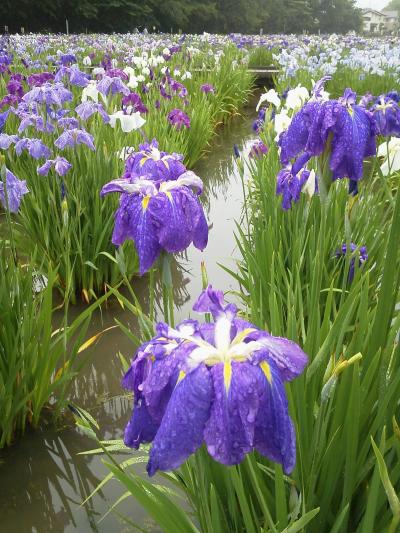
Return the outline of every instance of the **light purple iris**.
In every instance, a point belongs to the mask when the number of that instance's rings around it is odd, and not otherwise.
[[[323,102],[319,101],[308,102],[294,117],[288,129],[281,136],[279,142],[281,149],[281,160],[282,164],[288,164],[291,159],[306,152],[312,156],[320,156],[326,148],[330,154],[329,164],[333,180],[347,177],[353,180],[360,180],[363,175],[363,159],[376,154],[376,146],[375,123],[371,113],[356,103],[356,94],[347,88],[342,98]]]
[[[186,113],[181,110],[176,108],[176,109],[171,110],[168,115],[168,120],[175,128],[179,130],[183,127],[190,128],[190,119]]]
[[[84,88],[89,84],[89,76],[83,72],[79,70],[77,66],[68,67],[63,65],[58,71],[55,76],[55,81],[58,82],[63,81],[64,78],[67,77],[72,86],[73,85]]]
[[[130,90],[122,81],[119,77],[111,77],[104,75],[102,79],[98,82],[96,87],[99,92],[106,96],[110,94],[113,95],[117,93],[121,93],[126,96],[130,95]]]
[[[149,174],[136,174],[137,163],[142,170],[151,157],[140,154],[141,160],[137,162],[137,154],[133,154],[127,161],[125,177],[111,181],[102,188],[101,195],[116,192],[121,193],[120,203],[115,215],[115,223],[112,241],[115,245],[120,245],[130,239],[134,241],[139,259],[139,270],[142,275],[150,269],[163,250],[171,254],[182,252],[193,242],[194,246],[201,250],[206,247],[208,238],[208,228],[202,207],[198,198],[202,190],[202,180],[191,171],[186,171],[185,167],[178,161],[179,168],[183,168],[179,175],[169,175],[167,180],[160,178],[159,163],[165,165],[166,173],[170,172],[167,158],[158,152],[157,159],[147,165]],[[155,169],[155,175],[150,174],[151,169]]]
[[[237,316],[236,305],[224,305],[223,294],[209,286],[201,295],[192,309],[202,313],[212,313],[214,323],[200,323],[196,320],[185,320],[174,329],[161,322],[156,327],[157,335],[139,348],[123,381],[124,387],[134,392],[134,405],[132,417],[125,430],[125,444],[136,449],[143,443],[152,443],[147,470],[150,476],[161,470],[176,469],[205,442],[209,454],[217,461],[226,465],[238,464],[254,449],[271,460],[282,464],[285,473],[290,473],[295,466],[296,454],[295,430],[289,414],[284,382],[292,380],[302,373],[307,363],[307,357],[297,344],[287,339],[273,336]]]
[[[61,150],[66,149],[64,148],[68,147],[72,148],[80,144],[84,144],[94,151],[95,147],[93,141],[93,136],[84,130],[75,128],[64,131],[55,141],[54,145]]]
[[[0,181],[0,201],[4,208],[9,210],[10,212],[14,213],[18,212],[22,198],[26,194],[30,191],[29,190],[26,185],[26,180],[19,180],[10,170],[6,169],[5,172],[5,183],[2,181]]]
[[[12,144],[16,144],[20,138],[16,135],[9,135],[1,132],[0,137],[0,149],[6,150],[9,149]]]
[[[72,93],[67,89],[66,89],[62,83],[51,83],[47,82],[40,86],[33,87],[32,89],[23,96],[23,101],[29,104],[41,103],[51,106],[53,105],[60,106],[64,103],[72,100]]]
[[[67,162],[69,161],[63,157],[58,156],[53,160],[47,160],[42,166],[37,169],[38,174],[43,176],[47,176],[51,168],[54,167],[55,172],[60,176],[64,176],[72,167],[71,163]]]
[[[22,138],[16,142],[15,147],[15,151],[18,156],[20,156],[24,150],[27,150],[30,156],[34,158],[34,159],[47,158],[51,155],[51,151],[40,139],[34,138]]]
[[[102,104],[93,102],[89,100],[82,103],[77,106],[75,110],[78,116],[83,120],[88,120],[94,113],[99,113],[102,118],[104,123],[108,123],[111,119],[105,110]]]
[[[70,129],[74,129],[79,128],[79,120],[74,117],[62,117],[57,120],[57,125],[64,130]]]

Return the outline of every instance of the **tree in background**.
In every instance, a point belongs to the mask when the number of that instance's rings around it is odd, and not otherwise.
[[[361,12],[355,6],[354,0],[165,0],[161,2],[157,0],[0,0],[0,20],[2,24],[7,24],[11,32],[20,31],[21,25],[28,31],[65,31],[65,20],[68,19],[71,32],[95,31],[100,32],[124,32],[147,27],[151,31],[154,27],[159,31],[168,32],[181,30],[187,33],[215,32],[228,33],[232,32],[257,33],[262,29],[266,33],[297,33],[318,31],[344,33],[350,30],[359,30],[361,22]]]
[[[318,18],[318,28],[323,33],[346,33],[353,30],[357,31],[361,30],[362,22],[361,10],[355,7],[355,0],[318,0],[314,2],[313,10],[315,18]]]

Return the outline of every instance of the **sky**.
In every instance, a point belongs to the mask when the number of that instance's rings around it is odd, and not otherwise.
[[[362,8],[367,7],[379,10],[383,9],[388,4],[390,0],[357,0],[357,6]]]

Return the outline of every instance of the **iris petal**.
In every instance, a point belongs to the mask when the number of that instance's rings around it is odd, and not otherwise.
[[[202,365],[182,379],[175,388],[153,443],[147,468],[148,473],[151,477],[158,470],[171,470],[177,468],[193,453],[200,447],[203,441],[203,433],[205,424],[209,416],[210,406],[212,398],[212,383],[210,374],[206,366]]]

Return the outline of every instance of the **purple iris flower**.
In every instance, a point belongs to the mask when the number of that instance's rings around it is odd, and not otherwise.
[[[23,101],[29,104],[38,103],[43,103],[49,106],[53,105],[60,106],[64,103],[72,100],[72,93],[67,89],[64,86],[61,82],[52,84],[52,83],[47,82],[40,86],[35,86],[23,96]]]
[[[7,106],[13,106],[18,104],[20,100],[18,96],[10,94],[6,94],[0,101],[0,109],[2,109]]]
[[[16,135],[9,135],[1,132],[0,137],[0,149],[7,150],[11,145],[12,144],[16,144],[20,138]]]
[[[61,82],[66,75],[71,84],[82,88],[86,87],[89,83],[89,76],[83,72],[79,70],[77,66],[70,67],[62,66],[58,71],[55,76],[55,82]]]
[[[57,125],[63,129],[64,130],[71,129],[75,129],[79,127],[79,120],[74,117],[63,117],[57,120]]]
[[[129,76],[123,71],[120,69],[112,68],[107,70],[107,75],[112,78],[115,77],[117,77],[126,82],[127,81],[129,81]]]
[[[163,250],[169,253],[178,253],[184,251],[192,242],[196,248],[202,250],[206,247],[208,238],[208,228],[204,213],[198,197],[202,190],[202,180],[190,171],[186,171],[174,180],[158,182],[152,180],[150,176],[146,176],[116,179],[105,185],[101,192],[102,196],[112,192],[121,192],[120,204],[115,216],[115,224],[112,239],[113,244],[120,245],[129,239],[134,241],[139,259],[139,270],[141,275],[149,270]]]
[[[47,82],[53,81],[54,79],[54,74],[53,74],[49,72],[43,72],[35,74],[37,73],[32,74],[27,78],[27,82],[30,87],[38,86],[42,86],[43,85]]]
[[[128,106],[132,106],[134,112],[139,112],[144,114],[148,113],[148,109],[144,104],[141,99],[140,95],[134,92],[132,92],[128,95],[123,97],[122,100],[122,107],[124,111]]]
[[[353,256],[350,261],[348,276],[348,282],[351,283],[354,278],[355,270],[355,264],[357,254],[358,256],[358,265],[359,269],[368,259],[368,255],[366,246],[357,247],[354,243],[350,243],[349,249],[346,243],[343,243],[340,249],[336,250],[335,257],[339,259],[339,258],[344,257],[348,254],[351,254]]]
[[[255,159],[259,159],[263,157],[264,155],[268,153],[268,148],[263,141],[259,140],[256,140],[252,145],[249,152],[249,158]]]
[[[80,118],[85,121],[89,119],[94,113],[99,113],[102,118],[104,123],[108,123],[110,120],[109,116],[101,103],[96,103],[89,100],[80,104],[75,108],[75,111]]]
[[[375,122],[371,113],[364,108],[356,104],[356,94],[347,88],[343,97],[338,100],[331,100],[324,102],[318,101],[308,102],[294,117],[288,129],[280,136],[279,143],[281,150],[281,163],[286,164],[293,158],[304,152],[314,156],[320,156],[326,148],[330,152],[330,159],[329,163],[333,180],[347,177],[353,180],[361,180],[363,173],[363,162],[366,157],[375,155],[376,147]]]
[[[200,85],[200,91],[206,94],[214,93],[215,91],[214,86],[211,84],[207,83]]]
[[[397,101],[386,95],[381,95],[376,101],[371,110],[375,119],[377,127],[377,133],[386,137],[393,136],[400,137],[400,107]]]
[[[22,198],[29,190],[26,185],[26,180],[20,180],[10,171],[6,168],[5,175],[5,183],[2,181],[0,181],[0,201],[4,208],[9,210],[10,212],[14,213],[18,212]]]
[[[172,98],[173,97],[169,94],[167,92],[163,84],[160,84],[159,88],[161,96],[165,99],[171,100]]]
[[[123,83],[119,77],[110,77],[105,75],[102,79],[98,82],[96,87],[99,92],[106,96],[111,93],[113,95],[117,93],[121,93],[126,96],[130,94],[129,88]]]
[[[125,166],[125,172],[123,178],[130,179],[137,177],[146,177],[154,182],[158,184],[164,181],[175,180],[187,170],[183,162],[183,157],[181,154],[169,153],[159,150],[159,144],[154,138],[151,143],[144,143],[139,146],[139,151],[132,153],[127,160]]]
[[[26,129],[31,126],[35,128],[36,130],[41,132],[50,133],[54,131],[54,127],[49,121],[45,122],[43,117],[33,112],[18,111],[17,114],[21,120],[20,124],[18,128],[18,132],[21,133]]]
[[[168,113],[168,119],[169,123],[177,129],[180,130],[183,126],[187,128],[190,128],[190,119],[187,114],[183,111],[177,108],[172,110]]]
[[[292,165],[288,165],[279,171],[277,178],[276,195],[282,195],[282,207],[285,211],[292,207],[292,202],[297,203],[300,198],[300,194],[303,186],[309,177],[310,171],[302,167],[304,166],[310,158],[309,154],[304,154]]]
[[[312,93],[315,98],[320,98],[324,89],[326,83],[332,79],[332,76],[325,76],[316,82],[312,90]]]
[[[177,94],[181,98],[185,98],[188,94],[188,92],[185,86],[181,83],[171,78],[169,81],[169,85],[172,91]]]
[[[72,148],[79,144],[84,144],[90,148],[91,150],[95,151],[95,147],[93,141],[93,136],[84,130],[76,128],[65,130],[55,141],[54,145],[61,150],[65,149],[67,146]]]
[[[0,134],[1,134],[4,128],[8,118],[9,114],[9,110],[6,111],[0,114]]]
[[[58,156],[53,160],[47,160],[42,166],[37,169],[38,174],[43,176],[47,176],[51,168],[54,167],[55,172],[61,177],[65,175],[72,167],[68,160],[63,157]]]
[[[62,65],[67,66],[77,62],[77,59],[75,55],[71,53],[66,53],[68,54],[61,54],[60,57],[60,61]]]
[[[157,335],[139,348],[123,381],[123,386],[134,393],[133,414],[125,430],[124,440],[126,445],[137,449],[141,443],[152,443],[147,470],[150,477],[160,470],[176,469],[205,442],[209,454],[217,461],[225,465],[239,464],[247,454],[255,450],[271,460],[282,464],[284,472],[288,474],[294,469],[296,457],[296,444],[294,427],[289,414],[284,384],[302,373],[307,363],[307,356],[297,344],[287,339],[273,336],[237,316],[237,307],[231,304],[224,306],[223,293],[209,286],[201,294],[194,306],[195,311],[212,314],[214,323],[200,323],[196,320],[185,320],[174,329],[161,322],[156,327]]]
[[[16,142],[15,147],[15,151],[18,156],[20,156],[24,150],[27,150],[30,156],[34,158],[34,159],[47,158],[51,155],[51,151],[40,139],[34,138],[22,138]]]
[[[10,95],[11,94],[12,94],[16,96],[20,99],[23,97],[24,93],[24,89],[22,84],[19,80],[15,79],[10,79],[10,81],[8,82],[6,87]]]

